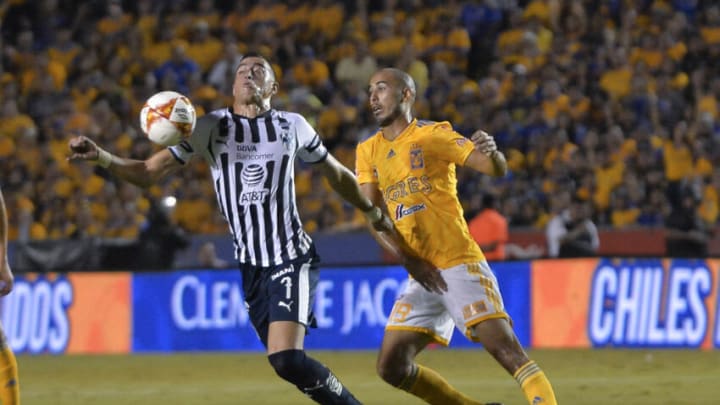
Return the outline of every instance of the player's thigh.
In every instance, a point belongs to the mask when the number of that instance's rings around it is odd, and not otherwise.
[[[282,351],[294,349],[299,350],[303,349],[304,345],[304,338],[306,330],[304,325],[290,321],[274,321],[269,324],[267,347],[267,353],[271,354]]]
[[[308,256],[284,265],[271,268],[245,267],[243,271],[243,287],[251,321],[258,335],[265,346],[270,349],[272,340],[272,347],[276,350],[291,349],[302,344],[307,325],[312,323],[314,318],[311,310],[314,293],[319,279],[319,272],[313,261],[313,257]]]
[[[312,310],[314,295],[319,278],[319,271],[314,262],[314,256],[310,255],[294,261],[285,266],[280,266],[270,273],[268,282],[269,316],[268,352],[273,353],[277,351],[292,349],[302,349],[307,327],[314,321]]]
[[[307,326],[313,320],[312,307],[315,292],[319,278],[319,270],[314,264],[312,258],[305,257],[294,261],[284,266],[279,266],[269,273],[267,288],[269,311],[269,319],[270,323],[281,321],[295,322]]]
[[[441,295],[429,292],[422,287],[417,281],[410,279],[406,288],[396,301],[394,305],[386,326],[386,337],[396,331],[405,331],[428,336],[430,340],[447,346],[452,335],[454,325],[449,313],[446,309]]]
[[[507,315],[497,281],[487,262],[478,262],[480,263],[464,264],[443,270],[442,274],[448,286],[448,292],[442,295],[447,309],[458,329],[470,340],[478,342],[480,337],[475,334],[475,326],[485,321],[493,319],[510,319]]]

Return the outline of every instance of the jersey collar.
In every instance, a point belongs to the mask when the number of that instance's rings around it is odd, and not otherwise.
[[[272,116],[274,109],[272,108],[260,114],[253,118],[238,114],[235,113],[232,106],[228,106],[228,112],[232,115],[238,117],[239,117],[250,120],[251,119],[256,119],[268,117]]]
[[[402,131],[396,138],[391,141],[386,138],[382,134],[382,130],[380,131],[381,135],[385,141],[390,142],[395,142],[405,137],[414,130],[417,125],[417,118],[413,118],[413,119]]]

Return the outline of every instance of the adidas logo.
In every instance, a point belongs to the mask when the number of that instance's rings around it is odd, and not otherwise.
[[[389,159],[395,156],[396,154],[392,148],[387,155],[386,158],[387,159]]]

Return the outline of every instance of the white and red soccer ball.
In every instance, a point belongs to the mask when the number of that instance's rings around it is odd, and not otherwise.
[[[140,113],[140,125],[142,130],[151,141],[159,145],[166,146],[170,146],[175,145],[188,138],[193,132],[196,122],[196,113],[193,105],[187,97],[175,91],[161,91],[150,97],[145,103]]]

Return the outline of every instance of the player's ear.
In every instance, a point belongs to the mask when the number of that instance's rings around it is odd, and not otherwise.
[[[407,87],[405,87],[402,92],[402,101],[412,103],[413,101],[414,95],[411,89]]]
[[[278,90],[279,90],[279,86],[278,82],[274,81],[273,81],[271,85],[271,95],[273,95],[277,94]]]

